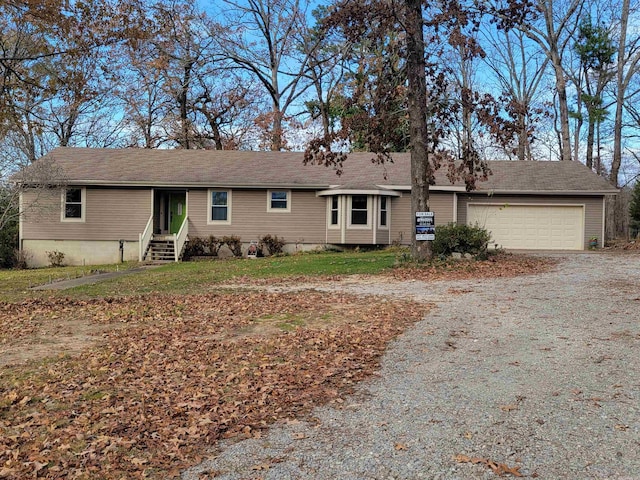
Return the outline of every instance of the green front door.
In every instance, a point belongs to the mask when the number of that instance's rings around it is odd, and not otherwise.
[[[169,201],[169,211],[170,215],[169,228],[169,233],[173,234],[178,232],[186,216],[186,193],[171,193]]]

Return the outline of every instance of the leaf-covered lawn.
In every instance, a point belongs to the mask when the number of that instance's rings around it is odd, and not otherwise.
[[[432,305],[375,297],[365,297],[308,290],[287,293],[235,290],[211,292],[224,278],[243,279],[251,283],[321,281],[328,276],[336,279],[332,261],[360,273],[370,274],[370,265],[358,265],[356,260],[369,262],[395,280],[488,277],[534,273],[551,268],[553,263],[542,259],[502,255],[485,262],[446,262],[389,269],[390,256],[343,257],[323,256],[323,277],[307,276],[304,261],[295,266],[285,263],[286,275],[255,274],[271,265],[277,272],[277,264],[232,262],[235,274],[213,279],[222,265],[166,267],[162,277],[174,282],[168,292],[143,293],[153,286],[151,278],[143,277],[139,291],[133,283],[120,284],[121,296],[103,295],[115,286],[96,286],[91,296],[84,289],[70,297],[30,298],[26,295],[0,307],[0,478],[58,478],[73,479],[171,478],[196,461],[220,438],[254,436],[274,421],[303,415],[317,405],[339,400],[359,381],[372,373],[389,341],[427,314]],[[189,289],[200,294],[176,294],[186,287],[188,272],[193,273]],[[124,277],[130,283],[134,276]]]
[[[2,341],[20,332],[20,324],[32,330],[34,319],[48,315],[72,318],[78,314],[94,324],[118,327],[104,330],[98,345],[75,356],[4,369],[0,377],[0,478],[165,478],[176,476],[180,469],[197,461],[203,450],[220,438],[232,435],[257,435],[269,422],[306,413],[314,406],[339,398],[356,382],[370,374],[389,340],[426,314],[428,306],[408,302],[361,299],[351,296],[307,291],[294,294],[255,293],[182,296],[154,296],[85,301],[67,300],[36,301],[2,306],[3,327],[13,324],[13,334],[3,335]]]

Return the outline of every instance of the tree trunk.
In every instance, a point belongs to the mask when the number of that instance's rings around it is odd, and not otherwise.
[[[593,170],[593,149],[595,141],[595,121],[593,121],[590,114],[588,126],[587,144],[586,161],[586,166]]]
[[[518,113],[517,117],[518,133],[518,145],[517,156],[519,161],[523,161],[526,160],[526,154],[528,142],[527,129],[525,115],[522,113]]]
[[[190,137],[188,115],[188,95],[191,79],[191,71],[194,63],[190,62],[184,66],[184,71],[181,89],[178,96],[178,100],[180,112],[181,132],[182,137],[179,142],[184,149],[190,149]]]
[[[569,112],[566,88],[566,82],[560,56],[557,52],[552,52],[552,63],[554,68],[556,79],[556,89],[558,96],[558,104],[560,116],[560,138],[561,156],[560,160],[571,160],[571,144],[569,122]]]
[[[427,101],[424,51],[425,49],[423,31],[422,6],[421,0],[406,0],[407,65],[407,75],[409,91],[408,100],[408,108],[410,127],[412,199],[411,204],[412,221],[415,225],[415,212],[429,210],[429,180],[432,174],[428,156],[427,141],[427,126],[425,111]],[[431,241],[416,241],[414,231],[412,231],[412,255],[415,260],[422,261],[430,259],[432,255]]]
[[[581,129],[583,125],[582,106],[582,93],[579,87],[577,92],[576,111],[576,122],[574,130],[574,135],[573,156],[572,160],[579,161],[578,154],[579,156],[580,139]]]
[[[623,0],[620,21],[620,37],[619,41],[616,78],[616,110],[614,124],[614,138],[613,155],[611,167],[611,172],[609,180],[613,186],[618,187],[618,175],[621,164],[622,150],[623,107],[626,89],[624,79],[625,72],[624,70],[626,43],[626,36],[630,4],[630,0]]]
[[[282,124],[283,116],[278,106],[274,104],[273,111],[273,117],[271,137],[271,151],[278,151],[282,150],[283,146],[283,135]]]
[[[212,132],[213,142],[214,140],[216,150],[223,150],[223,146],[222,137],[218,124],[216,121],[216,117],[203,109],[201,111],[207,119]]]

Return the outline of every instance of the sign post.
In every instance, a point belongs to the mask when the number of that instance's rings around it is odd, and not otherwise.
[[[434,212],[416,212],[415,217],[415,239],[419,241],[431,241],[435,240],[435,217]]]

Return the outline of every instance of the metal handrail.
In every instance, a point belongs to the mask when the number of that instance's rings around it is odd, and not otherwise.
[[[142,234],[139,234],[139,260],[141,263],[144,259],[144,256],[148,247],[150,242],[153,235],[153,215],[151,215]]]
[[[179,261],[179,257],[186,242],[188,234],[188,216],[185,216],[182,224],[177,234],[174,234],[174,238],[175,262]]]

